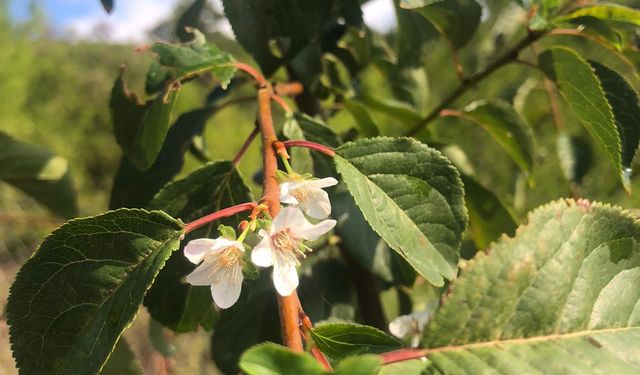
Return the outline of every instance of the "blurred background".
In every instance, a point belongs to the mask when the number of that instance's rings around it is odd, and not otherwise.
[[[120,66],[126,63],[128,84],[131,90],[142,94],[146,71],[152,57],[135,48],[158,40],[176,41],[175,23],[192,0],[133,0],[117,2],[112,14],[107,16],[98,0],[0,0],[0,130],[20,140],[42,146],[68,160],[77,193],[80,216],[91,216],[107,210],[110,191],[121,155],[113,135],[108,106],[109,95]],[[623,191],[602,150],[593,145],[576,119],[566,116],[566,126],[581,144],[585,154],[583,171],[578,185],[569,185],[558,167],[555,133],[542,130],[553,127],[545,92],[538,81],[526,81],[525,66],[503,68],[498,78],[487,80],[467,97],[499,97],[514,103],[531,125],[538,138],[534,183],[528,184],[504,153],[481,128],[449,118],[436,121],[429,136],[444,143],[455,143],[457,148],[449,148],[449,156],[504,200],[516,217],[523,218],[528,210],[550,200],[575,194],[632,208],[639,207],[638,194],[629,196]],[[0,182],[0,375],[17,374],[10,351],[4,309],[9,287],[18,268],[33,252],[45,235],[64,222],[34,200],[7,184]],[[208,334],[199,332],[168,339],[176,347],[176,355],[167,360],[152,350],[148,343],[149,319],[142,308],[140,316],[125,334],[142,361],[145,373],[208,374],[214,371],[209,359]],[[485,7],[485,24],[461,54],[461,63],[471,72],[523,32],[522,22],[527,12],[511,1],[480,1]],[[219,111],[207,122],[205,151],[210,159],[232,159],[253,126],[256,105],[252,102],[244,102]],[[426,99],[413,109],[422,114],[456,86],[456,78],[442,41],[434,38],[420,52],[424,61],[422,90]],[[374,0],[362,5],[367,30],[378,36],[383,49],[396,43],[396,15],[393,0]],[[240,61],[253,61],[233,39],[231,27],[223,15],[220,1],[209,1],[204,14],[204,31],[209,41],[230,52]],[[179,96],[173,116],[201,107],[214,84],[210,80],[200,79],[184,87]],[[356,88],[378,98],[393,96],[390,85],[375,67],[369,67],[360,74]],[[577,39],[554,40],[581,49],[590,49],[589,54],[626,74],[631,70],[619,61],[606,57],[606,53]],[[259,155],[255,142],[239,167],[248,181],[258,171]],[[343,132],[354,126],[354,117],[342,111],[326,120],[337,131]],[[202,161],[188,152],[181,176],[200,166]],[[626,57],[637,66],[640,60],[637,53]],[[635,87],[639,87],[638,76],[627,76]],[[373,119],[379,124],[388,120],[377,113]],[[633,187],[640,192],[639,178],[633,178]],[[246,92],[233,93],[239,97],[253,93],[248,86]],[[638,6],[638,1],[617,1],[627,5]]]

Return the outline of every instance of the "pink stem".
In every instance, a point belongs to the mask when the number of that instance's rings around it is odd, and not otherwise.
[[[290,140],[282,142],[286,147],[303,147],[315,150],[323,153],[327,155],[332,157],[335,155],[335,151],[331,148],[317,143],[304,140]]]
[[[205,225],[220,219],[232,216],[236,214],[244,211],[248,211],[253,209],[257,206],[257,202],[247,202],[223,209],[218,211],[195,220],[185,225],[184,230],[185,234],[190,232]]]

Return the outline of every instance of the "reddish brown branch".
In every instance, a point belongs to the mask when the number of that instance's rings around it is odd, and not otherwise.
[[[332,157],[335,155],[335,151],[331,148],[327,146],[313,142],[308,141],[304,140],[290,140],[282,142],[286,147],[303,147],[315,150],[324,153],[324,154]]]
[[[292,113],[292,109],[291,108],[281,96],[274,94],[272,94],[271,97],[284,111],[288,113]]]
[[[276,177],[277,165],[277,159],[273,144],[278,140],[273,126],[273,120],[271,110],[271,101],[272,91],[270,87],[263,87],[258,90],[259,114],[259,123],[262,136],[263,146],[263,168],[264,172],[263,189],[263,203],[268,207],[269,213],[272,217],[276,217],[280,209],[279,194],[279,184]],[[299,330],[299,304],[296,290],[289,296],[280,296],[278,293],[278,302],[283,341],[286,346],[295,351],[302,352],[303,350],[302,339]]]
[[[238,165],[255,138],[259,133],[259,127],[257,126],[256,125],[245,141],[235,157],[232,162],[233,165],[236,166]]]
[[[299,82],[289,82],[287,83],[276,83],[274,86],[274,91],[276,95],[283,96],[295,96],[301,94],[304,90],[303,85]]]
[[[398,362],[414,359],[421,358],[427,355],[426,350],[414,349],[404,349],[402,350],[394,351],[381,354],[382,360],[383,365]]]
[[[254,68],[248,64],[237,62],[236,61],[233,65],[238,69],[243,71],[252,76],[256,82],[260,87],[264,87],[267,86],[267,82],[263,75]]]
[[[223,209],[195,220],[185,225],[184,230],[185,234],[186,234],[194,230],[217,220],[231,216],[241,212],[252,210],[257,206],[257,202],[248,202],[237,205]]]

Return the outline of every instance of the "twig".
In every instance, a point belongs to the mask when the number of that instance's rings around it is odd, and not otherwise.
[[[232,163],[234,167],[237,167],[246,152],[252,143],[255,138],[259,133],[259,128],[256,123],[256,125],[243,144],[241,148],[236,155],[233,160]]]
[[[276,94],[272,94],[271,97],[286,113],[292,113],[292,109],[291,108],[282,97]]]
[[[231,216],[241,212],[246,211],[253,210],[257,206],[257,202],[248,202],[226,208],[195,220],[185,225],[184,230],[185,234],[217,220]]]
[[[327,146],[313,142],[308,141],[304,140],[289,140],[281,142],[285,147],[302,147],[312,149],[323,153],[328,156],[332,157],[335,155],[335,151],[331,148]]]
[[[243,71],[252,76],[256,82],[259,86],[259,87],[263,87],[267,86],[267,82],[263,75],[256,70],[256,69],[249,65],[244,63],[236,62],[233,65],[238,69]]]

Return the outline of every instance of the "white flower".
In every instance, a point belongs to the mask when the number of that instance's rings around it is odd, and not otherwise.
[[[312,218],[319,219],[323,219],[330,215],[331,211],[331,207],[328,195],[323,189],[337,184],[338,182],[335,178],[330,177],[316,180],[294,179],[284,182],[280,186],[280,201],[293,206],[297,206]]]
[[[203,238],[190,241],[184,248],[184,254],[188,260],[195,264],[201,263],[193,272],[186,276],[186,280],[189,284],[201,286],[210,285],[213,299],[216,305],[223,309],[230,307],[237,301],[240,295],[243,280],[242,263],[244,248],[243,244],[239,242],[220,237],[216,239]]]
[[[254,247],[251,258],[254,264],[264,267],[274,266],[273,277],[275,288],[281,296],[289,296],[297,287],[299,282],[296,267],[299,263],[297,258],[298,254],[303,255],[306,248],[303,244],[303,240],[314,240],[331,229],[336,225],[336,220],[325,220],[315,225],[308,222],[300,210],[292,207],[284,207],[273,221],[268,233],[264,230],[260,230],[260,235],[264,238]]]
[[[409,337],[411,338],[411,346],[416,348],[419,344],[422,336],[422,332],[431,315],[432,311],[428,309],[423,311],[414,312],[408,315],[401,315],[389,323],[389,329],[390,333],[399,338],[402,339]]]

